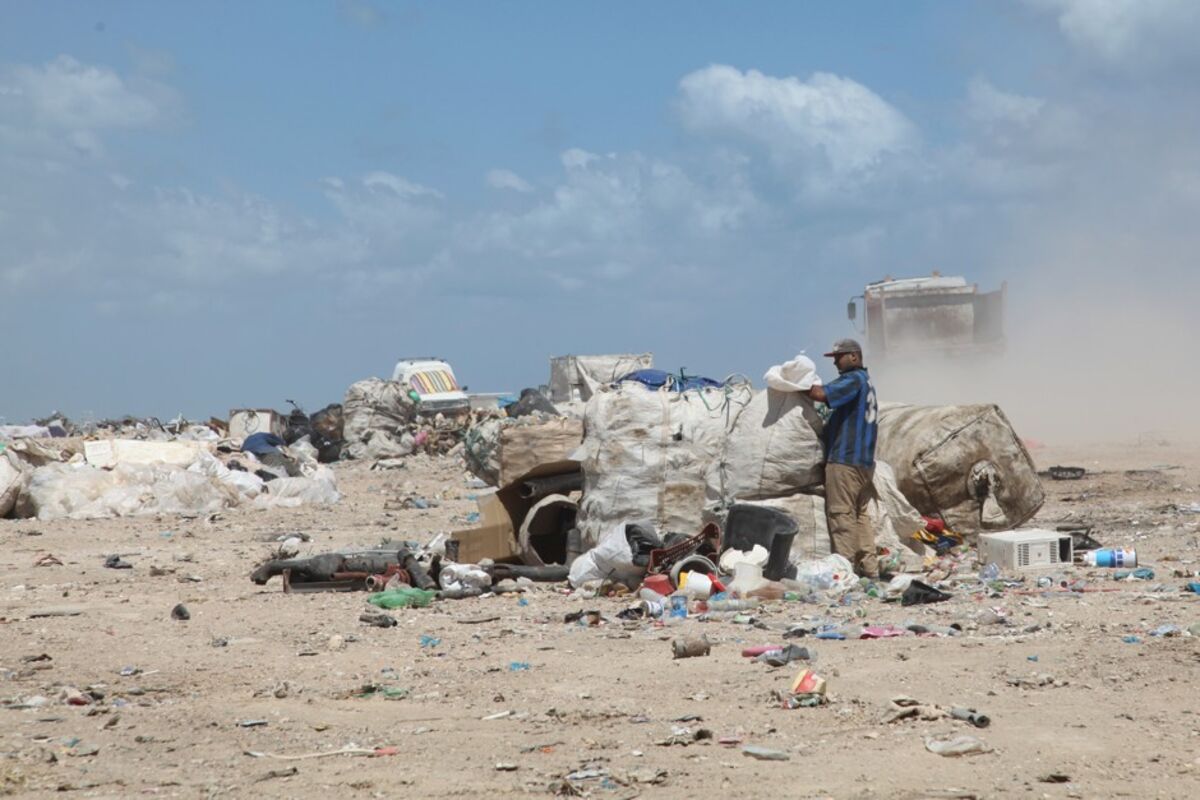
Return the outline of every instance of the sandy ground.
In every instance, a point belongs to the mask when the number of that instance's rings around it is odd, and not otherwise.
[[[1079,464],[1097,472],[1079,482],[1047,482],[1048,502],[1035,522],[1091,521],[1105,544],[1134,547],[1157,576],[1147,583],[1116,583],[1108,570],[1068,570],[1100,592],[1007,591],[1001,598],[961,591],[950,602],[908,610],[870,598],[849,607],[776,602],[758,614],[764,622],[963,623],[963,637],[800,642],[817,651],[816,669],[828,679],[830,704],[786,711],[772,694],[788,687],[797,667],[773,669],[740,657],[742,646],[780,642],[779,635],[741,623],[690,620],[675,628],[616,620],[621,601],[572,599],[547,586],[524,595],[442,602],[429,609],[396,611],[400,625],[384,630],[359,623],[363,594],[285,595],[278,582],[255,587],[247,574],[273,547],[263,539],[292,530],[312,535],[311,552],[399,537],[425,541],[438,531],[462,527],[474,506],[463,469],[453,460],[417,460],[389,473],[339,465],[344,502],[330,509],[229,512],[215,520],[163,518],[77,522],[0,521],[0,699],[13,704],[40,695],[49,701],[37,709],[0,708],[0,796],[353,797],[546,796],[567,786],[593,797],[1194,797],[1200,786],[1200,637],[1149,635],[1159,625],[1200,623],[1200,597],[1184,594],[1174,571],[1200,569],[1196,516],[1172,508],[1200,500],[1200,457],[1190,448],[1131,443],[1035,451],[1039,465]],[[934,704],[973,706],[993,719],[985,731],[954,720],[883,722],[890,698],[900,693]],[[977,734],[992,752],[950,759],[926,751],[925,738],[945,734]],[[669,640],[685,631],[703,631],[715,645],[710,657],[673,661]],[[392,754],[286,760],[246,754],[310,755],[353,746]],[[709,741],[667,744],[679,727],[742,740],[738,746]],[[384,504],[411,493],[442,500],[437,509],[387,510]],[[598,608],[609,621],[598,628],[562,623],[565,612]],[[72,706],[60,699],[67,686],[103,695],[90,706]],[[742,754],[742,744],[786,752],[788,761],[762,762]],[[369,683],[408,691],[401,699],[357,695]],[[105,569],[103,559],[122,553],[134,569]],[[168,612],[180,601],[192,612],[190,622],[173,621]],[[1004,612],[1012,624],[985,624],[989,608]],[[34,616],[40,610],[79,612],[74,616]],[[63,565],[34,566],[48,552]]]

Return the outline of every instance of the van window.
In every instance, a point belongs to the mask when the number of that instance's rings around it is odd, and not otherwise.
[[[459,391],[459,387],[452,374],[444,370],[430,370],[414,373],[409,380],[410,385],[419,395],[425,395]]]

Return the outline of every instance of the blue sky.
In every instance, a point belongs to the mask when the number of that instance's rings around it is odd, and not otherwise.
[[[660,367],[759,377],[767,366],[850,333],[843,305],[868,280],[940,269],[991,285],[1010,281],[1014,339],[1072,334],[1097,368],[1142,338],[1193,333],[1183,298],[1194,288],[1195,217],[1200,201],[1196,69],[1200,6],[1183,0],[1039,0],[879,3],[395,3],[335,0],[305,3],[8,3],[0,33],[0,273],[7,361],[0,416],[13,423],[57,409],[72,415],[222,415],[232,406],[337,402],[350,381],[389,370],[402,354],[442,354],[473,390],[512,390],[546,381],[548,356],[568,352],[655,351]],[[1136,319],[1118,339],[1098,319]],[[1145,289],[1160,280],[1183,289],[1163,297]]]

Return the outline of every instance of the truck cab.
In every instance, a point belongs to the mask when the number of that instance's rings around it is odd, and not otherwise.
[[[418,403],[418,413],[425,415],[443,414],[449,416],[468,413],[470,409],[470,400],[466,392],[460,387],[449,363],[442,359],[433,357],[418,357],[398,360],[391,379],[404,385]]]

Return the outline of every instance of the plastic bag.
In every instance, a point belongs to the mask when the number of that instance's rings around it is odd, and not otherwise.
[[[296,507],[308,504],[328,505],[336,503],[342,498],[336,487],[336,480],[332,471],[324,465],[319,465],[313,477],[279,478],[267,484],[265,492],[254,499],[254,505],[259,508]]]
[[[797,573],[794,580],[799,583],[808,585],[814,592],[827,592],[838,595],[843,594],[858,585],[859,581],[853,570],[851,563],[841,555],[832,554],[823,558],[796,563]]]
[[[633,554],[626,533],[626,523],[622,522],[612,526],[604,535],[598,545],[580,556],[572,563],[568,579],[572,588],[578,588],[588,581],[610,578],[623,582],[633,584],[640,580],[647,569],[643,566],[639,567],[633,563]]]

